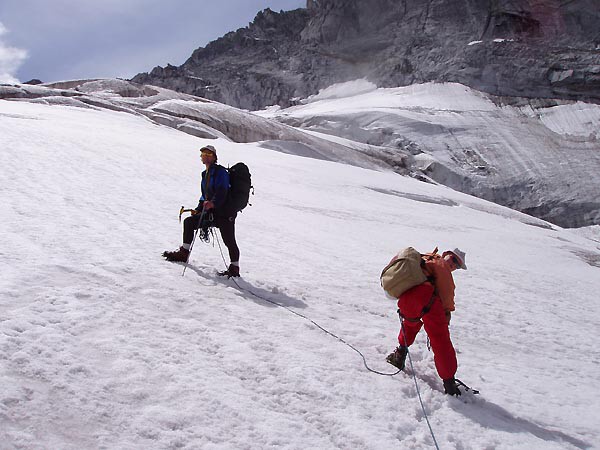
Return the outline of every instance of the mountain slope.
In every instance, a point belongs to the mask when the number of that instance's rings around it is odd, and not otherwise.
[[[249,26],[227,34],[203,48],[198,48],[182,66],[156,67],[148,73],[140,73],[132,79],[139,83],[156,85],[252,110],[275,104],[286,107],[333,84],[364,77],[381,87],[395,87],[427,82],[455,82],[495,95],[534,98],[552,98],[600,102],[600,9],[596,0],[403,0],[310,0],[306,9],[277,13],[268,9],[260,12]]]
[[[93,110],[109,109],[145,117],[155,123],[202,138],[218,138],[239,142],[258,142],[262,147],[286,153],[351,164],[360,167],[388,170],[444,185],[525,212],[566,227],[579,227],[600,223],[600,206],[598,199],[600,164],[599,142],[600,106],[583,103],[527,102],[508,105],[501,99],[452,83],[431,83],[402,88],[382,89],[364,80],[334,85],[300,102],[298,106],[282,110],[276,107],[252,113],[215,102],[153,86],[139,85],[120,79],[67,81],[44,86],[0,85],[0,98],[54,105],[66,105]]]
[[[459,378],[481,390],[481,396],[467,404],[444,396],[422,334],[411,350],[415,373],[435,436],[442,448],[593,448],[600,438],[595,419],[600,403],[594,395],[598,382],[599,243],[525,215],[445,188],[423,183],[394,174],[275,152],[254,145],[201,139],[123,112],[0,101],[0,228],[3,238],[0,262],[0,436],[3,448],[373,448],[420,448],[433,445],[410,376],[383,377],[367,372],[356,353],[302,318],[259,298],[265,298],[305,315],[360,349],[372,367],[386,372],[385,355],[394,347],[398,326],[394,303],[383,297],[378,280],[379,270],[400,246],[413,245],[422,250],[458,246],[467,252],[468,271],[457,273],[457,309],[450,328],[459,354]],[[185,278],[181,266],[164,262],[159,253],[180,243],[180,228],[176,217],[181,203],[191,207],[197,201],[200,164],[197,148],[209,142],[218,147],[221,164],[245,161],[251,168],[257,195],[237,223],[243,278],[239,287],[214,275],[223,264],[218,247],[196,243]]]
[[[308,134],[293,127],[227,105],[158,87],[141,85],[118,79],[100,79],[96,80],[78,80],[59,82],[41,86],[15,85],[0,85],[0,99],[76,107],[85,109],[118,111],[145,117],[157,125],[164,125],[193,136],[211,139],[221,138],[235,142],[260,142],[262,146],[289,153],[300,154],[326,160],[334,160],[369,168],[393,168],[398,172],[409,173],[408,155],[402,152],[350,141],[339,143]]]
[[[299,128],[316,132],[319,137],[326,137],[323,133],[412,154],[411,168],[446,186],[540,217],[562,226],[577,227],[600,223],[600,206],[598,195],[600,188],[600,105],[580,103],[546,106],[527,103],[516,105],[504,105],[498,99],[460,85],[450,83],[417,85],[401,88],[379,89],[364,80],[332,86],[305,100],[299,105],[281,110],[274,108],[258,113]]]

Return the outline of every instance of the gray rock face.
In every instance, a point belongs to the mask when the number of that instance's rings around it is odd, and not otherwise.
[[[132,81],[161,86],[247,109],[257,109],[274,104],[290,106],[296,97],[306,97],[332,84],[364,77],[382,87],[400,86],[429,81],[453,81],[496,95],[541,98],[556,98],[600,102],[600,4],[597,0],[309,0],[305,9],[276,13],[268,9],[260,12],[249,26],[230,33],[198,50],[181,66],[156,67],[151,72],[137,75]]]
[[[228,34],[202,48],[195,50],[190,58],[180,67],[170,66],[154,68],[149,74],[140,74],[133,78],[134,82],[156,85],[178,91],[214,100],[245,109],[257,109],[265,105],[276,104],[302,94],[302,90],[297,93],[297,87],[301,85],[303,68],[299,66],[299,59],[296,54],[301,47],[300,33],[308,21],[309,16],[306,10],[299,10],[278,14],[267,9],[257,15],[253,23],[247,27]]]

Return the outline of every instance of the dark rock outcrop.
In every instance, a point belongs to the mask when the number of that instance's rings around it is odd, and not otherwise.
[[[157,85],[248,109],[257,109],[273,104],[289,107],[297,97],[305,97],[334,83],[365,77],[383,88],[430,81],[448,81],[457,82],[495,95],[540,98],[556,98],[600,102],[600,10],[597,0],[307,0],[307,8],[277,13],[267,9],[259,13],[251,24],[196,50],[182,66],[157,67],[150,72],[137,75],[133,80],[140,83]]]
[[[303,68],[298,66],[299,59],[296,52],[301,48],[300,35],[309,18],[308,12],[301,9],[284,13],[275,13],[268,9],[257,15],[253,23],[247,27],[228,34],[202,48],[195,50],[190,58],[180,67],[169,65],[155,68],[148,74],[140,74],[133,78],[134,82],[156,85],[217,101],[245,109],[256,109],[265,105],[284,103],[296,95],[297,86],[301,85]]]

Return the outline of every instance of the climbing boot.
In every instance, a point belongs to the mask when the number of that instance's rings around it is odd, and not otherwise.
[[[405,366],[405,360],[408,353],[408,347],[398,346],[395,351],[388,355],[386,359],[387,362],[401,370],[403,370]]]
[[[228,278],[235,277],[239,277],[240,275],[239,266],[231,264],[230,264],[227,270],[218,273],[219,276],[225,276]]]
[[[443,380],[444,390],[445,394],[451,395],[454,396],[459,396],[461,395],[461,391],[460,391],[457,383],[455,377]]]
[[[163,252],[163,257],[165,257],[168,261],[177,262],[187,262],[189,255],[189,250],[186,249],[182,247],[181,246],[178,250],[174,251],[167,251]]]

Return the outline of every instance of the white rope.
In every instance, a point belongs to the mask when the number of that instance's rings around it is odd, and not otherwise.
[[[251,290],[240,286],[235,279],[235,277],[230,277],[237,287],[241,290],[247,292],[256,297],[262,300],[277,306],[283,308],[291,313],[308,321],[327,334],[338,340],[350,348],[361,356],[365,367],[369,371],[380,375],[389,376],[395,376],[403,370],[399,370],[393,373],[387,373],[379,372],[369,367],[363,354],[351,344],[350,344],[340,337],[329,331],[308,317],[297,312],[284,305],[256,294]],[[420,404],[427,424],[436,449],[439,450],[439,446],[436,439],[423,403],[415,372],[411,356],[407,348],[407,353],[409,360],[412,374]],[[215,232],[213,235],[217,242],[225,268],[227,268],[227,263],[225,259],[219,239]],[[401,324],[402,332],[404,335],[404,327],[401,319]]]

